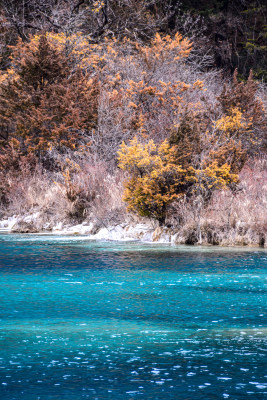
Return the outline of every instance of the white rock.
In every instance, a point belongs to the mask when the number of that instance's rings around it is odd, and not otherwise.
[[[19,218],[18,217],[14,215],[14,216],[7,218],[9,219],[5,219],[1,221],[0,222],[0,229],[1,231],[5,231],[9,232],[12,228],[17,222]]]

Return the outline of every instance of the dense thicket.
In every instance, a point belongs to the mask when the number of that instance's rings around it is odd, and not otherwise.
[[[262,0],[249,1],[245,0],[196,1],[156,0],[34,0],[23,1],[17,0],[1,0],[0,5],[2,44],[1,42],[2,65],[7,65],[8,44],[14,44],[18,35],[24,40],[28,40],[30,34],[35,34],[43,30],[56,32],[73,33],[80,32],[91,35],[91,39],[98,41],[104,36],[113,36],[120,37],[127,36],[135,39],[148,40],[152,38],[156,32],[173,34],[179,30],[182,34],[194,37],[196,43],[212,53],[214,57],[214,62],[216,66],[232,73],[236,67],[242,76],[247,77],[251,68],[254,70],[254,76],[266,80],[267,46],[267,34],[266,27],[267,9],[266,2]]]

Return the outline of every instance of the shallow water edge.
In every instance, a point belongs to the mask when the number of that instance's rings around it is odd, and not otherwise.
[[[109,226],[86,221],[80,224],[73,224],[61,222],[55,223],[53,226],[44,224],[38,225],[38,212],[24,217],[16,216],[10,217],[0,220],[0,233],[13,233],[51,235],[77,235],[90,240],[121,241],[138,241],[146,243],[157,243],[177,245],[200,245],[196,237],[195,229],[169,228],[165,226],[159,226],[157,222],[150,220],[143,220],[132,222],[127,222]],[[205,246],[250,247],[266,248],[266,232],[246,231],[244,235],[241,228],[237,226],[237,229],[227,232],[216,232],[208,228],[202,233],[203,239],[201,245]]]

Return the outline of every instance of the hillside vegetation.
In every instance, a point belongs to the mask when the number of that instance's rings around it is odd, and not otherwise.
[[[95,232],[102,227],[147,220],[154,221],[159,232],[176,232],[177,243],[242,244],[259,244],[264,246],[267,225],[266,216],[266,91],[260,55],[265,55],[264,32],[259,33],[253,44],[254,54],[249,46],[243,44],[236,62],[233,56],[229,62],[216,59],[218,50],[210,35],[211,20],[235,15],[233,9],[226,6],[226,2],[215,3],[212,9],[201,9],[190,2],[177,6],[171,2],[143,1],[42,1],[34,0],[24,3],[14,1],[2,2],[0,97],[0,205],[2,219],[12,215],[37,215],[31,226],[21,224],[16,230],[33,231],[51,229],[58,223],[71,224],[93,222]],[[235,10],[250,27],[249,8]],[[265,6],[258,4],[254,17],[260,19]]]

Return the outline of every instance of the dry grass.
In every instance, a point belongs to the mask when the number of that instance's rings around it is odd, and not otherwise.
[[[265,157],[257,160],[251,160],[246,164],[241,172],[239,189],[235,194],[228,190],[215,192],[208,206],[202,210],[200,220],[203,244],[240,245],[257,245],[266,241],[267,229],[267,161]],[[170,210],[170,216],[167,222],[175,228],[178,232],[178,237],[177,241],[184,243],[193,244],[197,243],[198,239],[196,234],[198,216],[195,211],[194,198],[189,202],[183,201],[176,205],[173,210]]]
[[[28,215],[39,213],[38,219],[34,222],[39,230],[45,226],[49,226],[53,221],[56,222],[61,220],[68,205],[67,199],[59,188],[54,183],[48,173],[44,173],[38,168],[32,172],[25,170],[18,176],[16,174],[12,174],[8,177],[9,187],[9,202],[6,207],[2,207],[2,213],[8,216],[15,215],[22,217]]]
[[[39,216],[32,222],[34,230],[50,229],[58,223],[69,224],[74,224],[93,220],[99,227],[108,224],[115,224],[123,219],[125,212],[125,206],[121,199],[123,191],[123,184],[124,178],[121,171],[116,171],[110,174],[107,167],[104,163],[92,160],[89,163],[85,158],[79,160],[80,164],[75,161],[68,159],[68,163],[64,160],[66,168],[59,172],[53,173],[43,170],[39,167],[32,169],[26,165],[21,169],[19,174],[15,172],[11,172],[7,175],[5,180],[6,190],[8,194],[8,204],[2,203],[0,212],[2,217],[6,217],[15,215],[21,218],[34,214]],[[69,165],[76,165],[75,169],[70,172]]]

